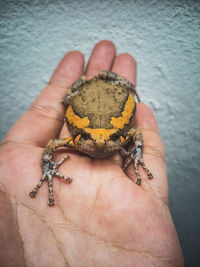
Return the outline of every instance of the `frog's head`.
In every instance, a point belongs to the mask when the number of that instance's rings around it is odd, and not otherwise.
[[[125,138],[121,136],[117,129],[100,129],[84,128],[80,134],[78,134],[74,140],[74,144],[77,149],[78,150],[91,156],[98,158],[103,158],[109,156],[117,151],[124,144],[125,140]]]

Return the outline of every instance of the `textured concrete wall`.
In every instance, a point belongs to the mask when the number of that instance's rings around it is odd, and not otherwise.
[[[140,0],[136,1],[89,1],[55,1],[51,0],[43,1],[4,1],[0,0],[1,22],[0,37],[1,53],[0,96],[0,129],[2,138],[14,122],[27,108],[40,91],[46,84],[53,70],[66,51],[73,49],[79,49],[88,57],[94,44],[101,39],[110,39],[115,43],[119,52],[128,52],[135,56],[138,63],[138,82],[137,87],[143,101],[151,106],[158,120],[167,155],[171,209],[185,256],[186,266],[198,266],[198,259],[200,228],[200,215],[199,211],[200,203],[200,121],[200,74],[200,5],[199,1],[153,1]]]

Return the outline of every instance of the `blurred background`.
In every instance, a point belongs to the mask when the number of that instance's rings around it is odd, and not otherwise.
[[[166,150],[168,170],[170,201],[170,207],[183,251],[186,266],[200,266],[199,254],[200,250],[200,144],[200,8],[200,1],[179,0],[160,1],[152,0],[106,1],[80,0],[68,1],[56,0],[36,1],[20,0],[0,0],[0,58],[1,62],[0,81],[0,133],[1,141],[12,125],[26,110],[48,81],[57,64],[67,51],[76,49],[85,54],[87,60],[95,43],[102,39],[109,39],[115,43],[118,53],[127,52],[133,55],[137,59],[138,68],[137,89],[143,101],[152,108],[159,124],[160,131]]]

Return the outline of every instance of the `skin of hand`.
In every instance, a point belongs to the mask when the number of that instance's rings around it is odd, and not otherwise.
[[[62,150],[55,153],[54,160],[60,160],[66,153],[71,156],[59,168],[60,173],[73,178],[73,182],[69,184],[58,178],[53,178],[55,203],[54,207],[47,207],[48,190],[46,181],[41,187],[35,199],[29,197],[29,193],[41,178],[41,156],[48,141],[52,138],[71,136],[63,122],[64,108],[61,102],[68,88],[78,77],[84,73],[84,57],[79,51],[72,51],[67,53],[57,67],[48,84],[33,103],[29,109],[13,126],[1,144],[0,153],[0,266],[93,266],[166,266],[183,266],[184,264],[179,242],[169,209],[168,202],[167,176],[164,150],[155,119],[151,110],[143,103],[137,104],[136,122],[142,129],[144,141],[144,161],[153,174],[155,179],[149,180],[141,167],[142,181],[141,187],[137,185],[120,169],[121,162],[119,154],[107,159],[93,159],[80,153]],[[89,79],[98,73],[102,69],[113,71],[125,77],[132,83],[136,85],[136,61],[130,54],[117,54],[113,43],[105,40],[96,44],[89,59],[85,73]],[[127,175],[134,178],[133,167],[129,166]]]

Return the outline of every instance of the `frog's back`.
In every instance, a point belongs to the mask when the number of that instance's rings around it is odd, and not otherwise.
[[[112,117],[118,118],[121,116],[130,94],[130,93],[126,88],[119,86],[113,85],[101,79],[95,77],[85,84],[81,90],[80,90],[79,94],[74,97],[72,101],[72,107],[75,114],[82,118],[87,117],[90,122],[88,127],[93,128],[97,128],[112,129],[114,124],[110,124]]]

